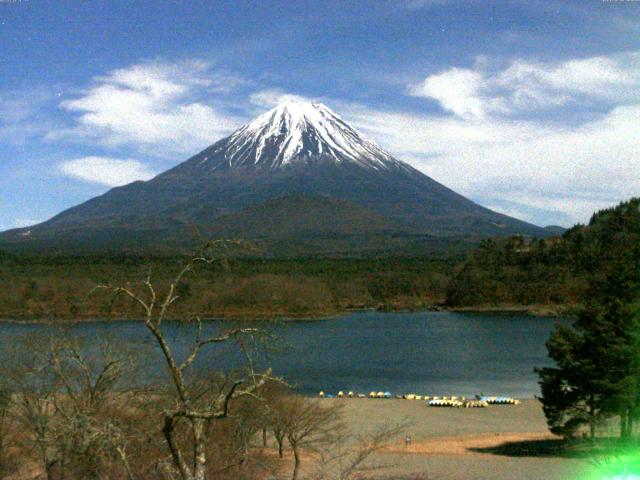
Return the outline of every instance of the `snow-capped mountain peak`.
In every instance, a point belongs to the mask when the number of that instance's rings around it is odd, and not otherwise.
[[[255,119],[232,134],[147,182],[135,182],[112,190],[64,212],[41,224],[0,234],[0,245],[12,245],[21,251],[27,248],[42,249],[71,248],[140,250],[142,245],[164,252],[193,247],[192,226],[215,238],[253,238],[263,242],[271,252],[285,254],[340,255],[344,252],[375,253],[397,248],[416,253],[424,238],[425,245],[440,245],[436,237],[451,235],[489,236],[519,234],[549,236],[548,231],[481,207],[392,156],[362,136],[323,104],[296,103],[283,104]]]
[[[254,166],[276,169],[300,162],[318,161],[349,162],[377,170],[401,163],[377,145],[366,139],[323,104],[291,101],[281,104],[251,121],[214,146],[212,156],[216,157],[224,151],[224,162],[229,168]]]

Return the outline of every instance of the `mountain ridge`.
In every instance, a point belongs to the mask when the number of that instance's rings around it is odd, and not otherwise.
[[[225,222],[231,217],[251,219],[252,228],[239,228],[247,238],[262,238],[272,219],[264,218],[260,226],[259,214],[246,211],[269,212],[272,217],[285,218],[276,211],[265,207],[266,202],[295,195],[316,200],[300,204],[309,211],[304,215],[291,215],[291,223],[281,227],[293,236],[305,233],[314,214],[324,223],[320,229],[326,233],[331,233],[331,222],[320,199],[332,199],[335,218],[352,218],[354,227],[350,232],[365,235],[370,231],[367,221],[392,226],[395,232],[411,235],[487,237],[520,234],[532,236],[550,236],[550,231],[480,206],[396,158],[360,134],[323,104],[289,102],[272,109],[185,161],[145,182],[140,181],[116,188],[69,209],[36,226],[0,233],[0,245],[19,246],[64,242],[65,237],[82,243],[82,237],[93,238],[99,230],[112,237],[120,249],[126,244],[127,237],[134,239],[143,236],[148,244],[165,241],[186,246],[190,241],[180,241],[180,234],[195,226],[214,233],[216,222]],[[344,222],[332,230],[334,235],[345,234]]]

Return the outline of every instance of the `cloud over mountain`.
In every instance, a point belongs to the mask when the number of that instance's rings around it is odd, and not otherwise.
[[[63,139],[78,138],[90,141],[97,141],[103,145],[112,147],[121,145],[132,146],[146,153],[164,155],[184,153],[208,144],[212,138],[217,138],[230,131],[237,123],[237,119],[211,103],[211,96],[228,92],[239,80],[233,76],[222,76],[206,62],[192,60],[174,63],[155,62],[138,64],[115,70],[93,79],[92,85],[73,98],[62,101],[60,107],[73,115],[76,124],[71,127],[50,132],[49,139]]]
[[[356,125],[398,156],[411,161],[413,165],[446,184],[492,208],[532,220],[546,216],[554,222],[569,225],[578,221],[586,222],[593,211],[616,203],[637,194],[640,189],[640,139],[635,128],[640,117],[640,52],[627,52],[618,54],[546,63],[518,58],[503,68],[490,70],[491,60],[481,57],[471,69],[454,68],[428,76],[424,81],[409,87],[409,94],[438,102],[443,114],[406,113],[373,109],[358,104],[343,112]]]
[[[86,181],[112,187],[124,185],[137,180],[148,180],[155,175],[148,166],[136,160],[130,159],[118,159],[106,157],[101,157],[91,156],[64,161],[59,166],[60,171],[65,175]]]
[[[149,177],[152,172],[164,169],[186,154],[196,151],[225,135],[259,111],[287,101],[319,101],[334,105],[346,119],[393,154],[480,203],[534,222],[568,224],[588,220],[591,212],[636,194],[640,189],[640,141],[633,127],[640,115],[640,52],[630,51],[547,63],[533,58],[516,57],[505,63],[490,57],[478,57],[470,67],[458,66],[438,70],[409,85],[404,92],[419,100],[411,108],[385,107],[367,100],[351,100],[288,90],[270,83],[250,82],[200,60],[142,62],[94,76],[87,86],[65,90],[61,98],[49,92],[35,97],[6,93],[0,96],[0,108],[13,112],[0,121],[0,136],[11,142],[45,134],[49,145],[97,146],[100,150],[72,156],[78,163],[64,163],[63,175],[99,185],[111,186]],[[57,99],[58,110],[67,116],[66,123],[42,109]],[[389,84],[402,95],[402,86]],[[94,159],[105,159],[99,166]]]
[[[515,59],[506,68],[489,70],[486,57],[479,57],[474,68],[451,68],[428,76],[421,82],[411,86],[409,90],[412,95],[437,101],[444,110],[464,118],[483,118],[489,115],[515,115],[530,111],[550,109],[568,105],[629,102],[640,101],[640,52],[626,52],[618,54],[567,60],[563,62],[542,62],[524,59]]]

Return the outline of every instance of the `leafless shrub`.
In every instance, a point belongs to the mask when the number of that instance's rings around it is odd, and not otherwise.
[[[119,383],[127,374],[130,357],[119,353],[107,344],[103,344],[98,350],[92,353],[83,348],[79,340],[62,337],[47,339],[36,335],[27,340],[15,350],[12,357],[4,358],[2,376],[5,389],[10,393],[8,411],[11,415],[12,429],[20,432],[15,441],[21,449],[23,459],[32,458],[38,462],[47,479],[71,477],[86,478],[102,478],[103,473],[113,469],[118,459],[122,468],[127,469],[126,445],[120,424],[113,415],[113,405],[120,403],[119,396],[131,396],[131,391],[119,389]]]
[[[356,434],[347,429],[339,430],[330,445],[318,451],[319,457],[315,471],[310,478],[314,480],[328,479],[343,480],[356,480],[366,478],[385,478],[383,472],[395,466],[387,463],[373,463],[371,457],[383,449],[411,424],[407,420],[396,424],[380,424],[372,432],[365,434]],[[376,477],[377,472],[381,477]]]
[[[194,270],[197,264],[209,264],[224,257],[217,256],[216,252],[228,250],[233,242],[217,240],[207,244],[201,255],[191,259],[173,280],[164,293],[159,293],[152,283],[150,273],[139,289],[136,285],[116,286],[105,285],[98,287],[108,289],[116,295],[125,295],[140,307],[144,315],[143,323],[160,348],[168,371],[172,388],[172,406],[165,411],[162,432],[170,454],[173,472],[168,471],[169,475],[174,474],[183,480],[206,480],[209,470],[208,459],[210,455],[208,448],[212,431],[212,423],[229,417],[231,400],[242,397],[255,397],[258,389],[271,378],[270,372],[255,373],[250,348],[253,338],[263,333],[259,329],[250,327],[233,327],[217,335],[204,336],[202,320],[197,315],[185,320],[194,326],[195,335],[190,352],[183,358],[178,358],[168,340],[163,326],[170,308],[179,298],[178,290],[185,276]],[[203,349],[234,341],[246,357],[246,369],[228,374],[221,373],[211,381],[191,382],[188,373]],[[213,366],[211,371],[220,371]]]

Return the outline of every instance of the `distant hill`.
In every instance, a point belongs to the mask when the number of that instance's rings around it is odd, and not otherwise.
[[[550,226],[545,226],[544,229],[552,236],[559,236],[563,234],[567,229],[565,227],[554,225],[548,225]]]
[[[602,274],[607,271],[622,271],[634,264],[631,259],[640,258],[640,198],[634,198],[617,206],[594,213],[588,225],[577,225],[565,231],[561,237],[532,240],[520,237],[486,240],[470,254],[466,262],[456,269],[447,291],[447,303],[454,307],[550,305],[566,306],[581,303],[587,286],[586,279],[589,274]]]
[[[261,241],[265,245],[295,245],[302,255],[308,243],[310,253],[329,252],[335,247],[351,253],[411,249],[422,243],[441,244],[443,238],[476,238],[519,234],[529,236],[547,237],[556,233],[485,208],[456,193],[393,156],[359,134],[324,105],[293,102],[282,105],[264,114],[190,159],[146,182],[136,182],[117,188],[61,213],[41,224],[0,234],[0,249],[67,251],[74,250],[131,250],[169,252],[193,248],[196,241],[195,230],[207,235],[241,236]]]

